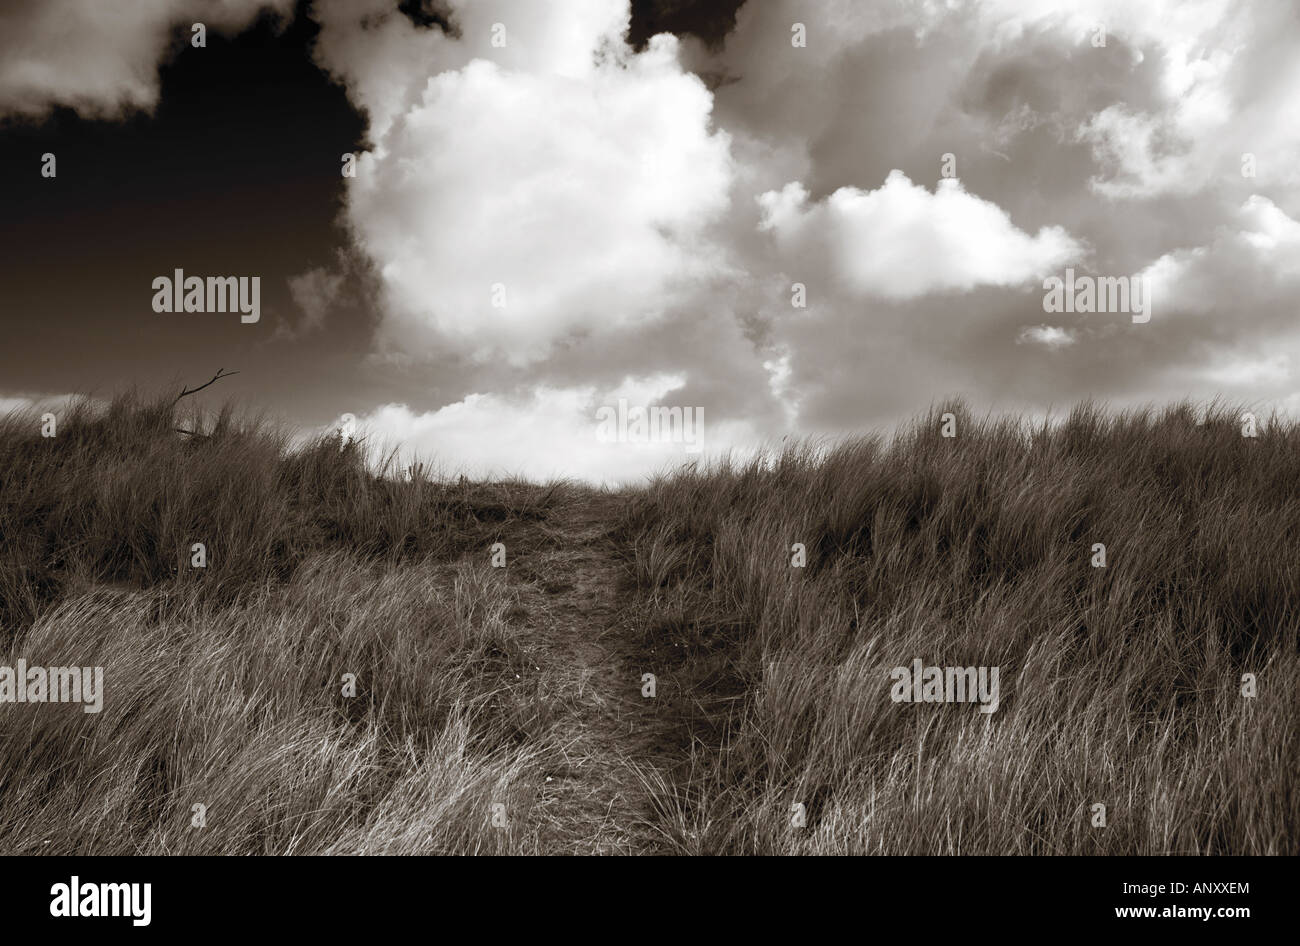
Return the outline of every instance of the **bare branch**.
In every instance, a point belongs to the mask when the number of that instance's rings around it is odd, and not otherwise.
[[[213,384],[218,380],[238,374],[239,371],[224,373],[224,369],[220,369],[217,373],[211,380],[204,384],[192,389],[183,389],[181,393],[175,398],[174,404],[184,397],[198,392]]]

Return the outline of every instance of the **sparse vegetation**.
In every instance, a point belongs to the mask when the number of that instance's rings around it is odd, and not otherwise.
[[[327,437],[296,447],[269,424],[124,396],[102,411],[83,405],[60,417],[58,437],[44,438],[30,413],[0,419],[0,664],[104,666],[107,693],[99,715],[70,704],[0,704],[0,851],[7,853],[221,853],[626,852],[753,853],[1298,853],[1300,432],[1276,420],[1248,439],[1232,412],[1187,407],[1118,416],[1084,405],[1055,427],[973,419],[956,406],[958,437],[941,438],[937,411],[891,443],[868,438],[821,450],[805,444],[751,462],[687,469],[616,494],[574,486],[430,481],[422,468],[371,469],[356,446]],[[912,661],[1002,668],[1001,708],[891,702],[888,670]],[[508,567],[491,568],[489,546],[507,545]],[[207,567],[190,567],[192,543],[206,543]],[[658,676],[655,699],[640,696],[643,672]],[[1107,805],[1107,827],[1091,826],[1092,804]],[[1094,542],[1107,545],[1106,567],[1090,564]],[[1240,694],[1243,673],[1259,680],[1255,698]],[[806,566],[791,566],[792,544],[806,546]],[[791,826],[793,803],[805,805],[807,825]]]

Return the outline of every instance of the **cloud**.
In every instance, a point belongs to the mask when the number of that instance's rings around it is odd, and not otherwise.
[[[325,317],[337,301],[344,279],[343,273],[333,273],[322,267],[316,267],[296,276],[289,278],[287,282],[294,302],[302,310],[304,317],[298,328],[297,334],[306,334],[322,327]]]
[[[1256,387],[1262,384],[1275,384],[1289,381],[1291,377],[1291,358],[1287,353],[1279,352],[1256,358],[1229,358],[1207,367],[1203,373],[1210,382],[1223,387]]]
[[[133,0],[127,3],[106,3],[101,0],[46,0],[42,2],[7,4],[0,11],[0,113],[38,118],[55,106],[73,107],[84,117],[117,118],[133,110],[152,110],[159,96],[158,67],[166,55],[174,27],[202,22],[209,32],[235,33],[250,25],[264,10],[283,15],[293,12],[293,0],[224,0],[219,5],[196,0]]]
[[[758,197],[763,213],[760,228],[773,233],[788,271],[796,273],[822,259],[829,261],[831,274],[853,293],[902,300],[937,291],[965,291],[981,285],[1010,286],[1022,284],[1081,255],[1083,247],[1060,227],[1044,227],[1033,237],[1016,228],[1004,210],[965,191],[957,179],[940,180],[934,193],[914,184],[900,171],[894,170],[879,189],[865,192],[853,187],[839,188],[824,201],[810,204],[807,191],[797,181]]]
[[[1009,39],[1022,37],[1028,29],[1049,28],[1064,36],[1091,37],[1104,25],[1109,45],[1128,50],[1128,72],[1135,77],[1148,72],[1152,80],[1146,105],[1137,108],[1125,101],[1112,102],[1083,117],[1076,127],[1077,138],[1090,146],[1099,167],[1090,182],[1097,192],[1111,198],[1140,199],[1192,194],[1232,177],[1240,178],[1243,153],[1258,158],[1260,178],[1293,191],[1300,187],[1300,129],[1300,66],[1293,55],[1300,27],[1290,0],[1159,0],[1138,4],[1105,0],[1083,0],[1068,6],[1043,0],[984,0],[982,16]]]
[[[1294,310],[1300,287],[1300,31],[1292,0],[823,0],[750,0],[720,50],[661,36],[635,54],[623,40],[632,15],[629,0],[436,0],[449,29],[418,26],[391,0],[316,0],[302,7],[321,27],[313,53],[370,123],[339,220],[353,242],[336,264],[290,278],[304,332],[357,310],[352,341],[376,325],[364,391],[384,390],[369,418],[387,437],[476,469],[607,478],[643,473],[677,456],[663,444],[604,445],[591,439],[593,411],[625,391],[631,399],[673,398],[704,408],[712,446],[786,433],[842,432],[892,423],[952,394],[985,406],[1036,409],[1089,395],[1119,401],[1233,393],[1285,398],[1300,354]],[[108,14],[91,0],[61,0],[0,16],[0,109],[33,114],[61,102],[100,116],[152,106],[169,41],[211,5],[193,0],[141,0]],[[1072,265],[1084,273],[1149,275],[1156,300],[1151,323],[1081,316],[1043,325],[1041,277]],[[223,5],[230,30],[247,24],[263,4],[240,0]],[[790,282],[807,284],[808,308],[791,311]],[[945,155],[955,156],[957,179],[939,179]],[[806,25],[807,47],[790,44],[794,22]],[[1245,152],[1255,155],[1258,177],[1241,174]]]
[[[744,423],[713,423],[705,413],[696,414],[700,406],[680,403],[683,378],[664,375],[625,379],[619,386],[601,392],[595,385],[569,388],[540,387],[519,396],[479,392],[433,411],[416,412],[404,404],[386,404],[357,420],[357,433],[380,451],[395,445],[403,468],[417,459],[442,475],[462,474],[475,479],[520,475],[533,480],[569,478],[610,485],[635,482],[656,471],[715,456],[722,448],[754,449],[760,441],[754,430]],[[629,412],[655,406],[678,408],[694,420],[686,428],[662,427],[659,438],[601,439],[602,407],[616,413],[621,399]],[[688,449],[688,440],[694,440],[699,450]]]
[[[727,134],[710,129],[711,96],[700,79],[682,70],[673,37],[658,36],[638,55],[620,37],[628,22],[626,2],[589,0],[558,12],[534,3],[451,4],[462,38],[452,39],[387,18],[372,37],[340,4],[326,7],[322,37],[323,61],[342,76],[371,114],[374,149],[361,157],[347,193],[346,218],[359,246],[374,262],[382,284],[381,347],[409,354],[448,349],[481,362],[503,357],[515,366],[541,361],[564,340],[658,319],[726,265],[705,231],[727,208],[731,168]],[[503,49],[489,44],[495,22],[505,26]],[[406,55],[417,44],[426,44],[431,56]],[[396,58],[375,58],[394,49]]]
[[[1296,69],[1285,54],[1297,31],[1281,0],[1126,3],[1107,0],[970,0],[948,3],[769,0],[744,4],[723,49],[712,52],[660,39],[636,57],[621,42],[628,4],[588,0],[559,15],[548,4],[449,4],[453,33],[419,28],[376,5],[327,0],[318,55],[371,118],[371,142],[349,187],[346,222],[381,277],[380,350],[470,360],[475,374],[436,411],[412,411],[394,430],[471,416],[520,427],[516,447],[493,462],[556,454],[548,443],[568,444],[576,468],[601,471],[567,422],[544,422],[545,444],[528,438],[520,412],[569,418],[562,396],[595,399],[616,373],[681,377],[683,397],[732,422],[740,435],[845,431],[894,422],[947,395],[1024,410],[1086,396],[1123,400],[1212,395],[1222,386],[1272,393],[1286,381],[1268,346],[1285,343],[1291,261],[1288,222],[1299,213]],[[1100,273],[1166,276],[1150,325],[1100,319],[1043,326],[1041,278],[1071,265]],[[790,282],[807,283],[809,307],[791,313]],[[1242,178],[1241,152],[1257,154],[1259,179]],[[937,179],[946,153],[955,153],[959,179]],[[808,47],[791,46],[791,23],[807,25]],[[505,25],[506,47],[491,46],[494,24]],[[1090,43],[1104,23],[1107,46]],[[727,427],[709,426],[715,445]]]
[[[1152,298],[1162,311],[1222,319],[1233,318],[1239,333],[1262,327],[1270,312],[1276,312],[1285,319],[1294,319],[1295,300],[1300,297],[1300,223],[1263,195],[1252,195],[1240,206],[1231,225],[1221,227],[1215,239],[1207,245],[1170,251],[1153,262],[1143,273],[1151,280]]]
[[[45,394],[21,392],[14,392],[9,394],[0,394],[0,418],[13,413],[26,412],[38,413],[52,412],[58,415],[74,404],[83,404],[93,407],[102,407],[105,403],[100,399],[78,394]]]
[[[1075,343],[1077,338],[1072,330],[1055,326],[1039,325],[1025,328],[1017,338],[1018,343],[1027,343],[1040,345],[1049,349],[1060,349]]]

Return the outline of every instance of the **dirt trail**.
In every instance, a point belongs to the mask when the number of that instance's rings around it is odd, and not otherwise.
[[[540,689],[563,747],[554,771],[548,772],[535,813],[543,824],[539,841],[543,853],[634,853],[655,849],[657,836],[649,823],[647,779],[659,777],[672,762],[664,735],[666,726],[657,714],[658,700],[642,697],[641,673],[654,671],[639,650],[640,640],[620,603],[628,578],[628,564],[610,534],[616,523],[619,499],[605,494],[588,494],[547,521],[510,523],[506,544],[519,550],[508,559],[507,579],[519,597],[522,615],[516,627],[520,642],[539,655],[544,674]]]

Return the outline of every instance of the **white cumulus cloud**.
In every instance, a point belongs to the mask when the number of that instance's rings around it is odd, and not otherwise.
[[[562,339],[657,319],[724,265],[705,231],[727,208],[731,169],[728,135],[710,128],[712,96],[701,81],[678,63],[676,40],[664,34],[634,55],[622,38],[629,12],[625,0],[586,0],[562,12],[534,2],[452,4],[460,40],[389,17],[372,37],[339,6],[326,9],[322,57],[371,111],[374,149],[360,157],[357,178],[350,180],[345,213],[355,240],[376,265],[383,290],[380,346],[409,354],[448,350],[481,361],[500,358],[519,366],[543,360]],[[504,47],[492,47],[493,28],[500,24]]]
[[[812,203],[805,188],[797,181],[758,197],[763,213],[760,228],[772,232],[790,272],[823,259],[828,261],[832,275],[853,293],[902,300],[944,290],[968,290],[981,285],[1012,286],[1031,280],[1082,254],[1081,245],[1059,226],[1044,227],[1032,236],[1018,229],[1000,207],[965,191],[957,179],[940,180],[933,194],[897,170],[890,173],[881,187],[868,191],[842,186],[824,200]]]
[[[395,447],[404,468],[416,459],[441,475],[463,474],[472,479],[489,479],[519,475],[538,482],[561,477],[608,485],[638,482],[648,475],[694,461],[707,460],[728,449],[740,457],[757,448],[761,437],[745,422],[714,423],[699,405],[682,405],[674,398],[683,383],[680,377],[661,375],[626,379],[613,389],[601,390],[593,385],[570,387],[540,386],[521,396],[479,392],[434,410],[419,412],[404,404],[388,403],[357,419],[356,432],[379,453]],[[616,431],[620,401],[628,418],[652,406],[679,408],[692,419],[688,426],[661,426],[658,436],[638,435],[632,423],[624,427],[632,433],[624,439],[601,437],[601,429]],[[614,413],[602,417],[602,407]]]

